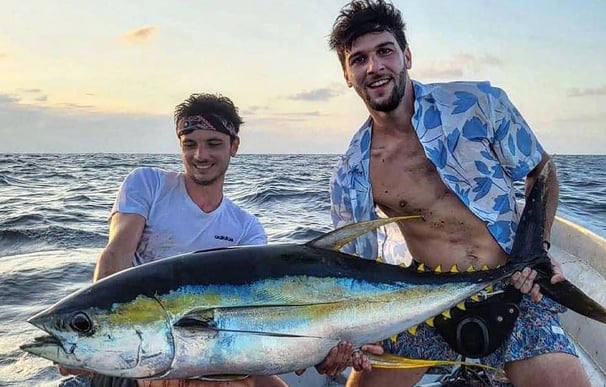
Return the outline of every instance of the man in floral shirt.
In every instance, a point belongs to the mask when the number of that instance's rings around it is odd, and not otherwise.
[[[352,1],[344,7],[336,21],[330,39],[330,47],[337,51],[348,86],[354,88],[369,110],[370,116],[354,136],[331,181],[331,213],[335,227],[383,216],[422,215],[422,220],[399,223],[392,228],[362,237],[345,247],[345,251],[369,259],[380,258],[389,263],[399,263],[404,256],[431,268],[456,266],[460,269],[491,267],[505,264],[510,253],[519,219],[514,192],[513,181],[525,179],[528,194],[544,165],[552,162],[525,121],[503,91],[485,82],[458,82],[435,84],[423,84],[409,78],[408,71],[412,65],[412,56],[406,40],[400,12],[382,0]],[[525,294],[520,304],[520,314],[509,340],[482,361],[504,369],[513,385],[589,385],[571,342],[560,326],[557,314],[561,309],[552,300],[541,296],[538,285],[533,283],[537,273],[528,268],[512,275],[511,283]],[[405,332],[382,344],[385,351],[413,358],[444,359],[457,356],[431,326],[421,325],[415,336]],[[381,386],[414,385],[427,370],[371,370],[358,360],[348,385]],[[547,244],[558,201],[558,182],[553,166],[547,181],[549,191],[545,237]],[[564,279],[559,265],[554,264],[553,283]],[[323,366],[332,365],[330,355]]]

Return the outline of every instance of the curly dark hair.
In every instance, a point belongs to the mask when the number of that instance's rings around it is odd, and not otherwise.
[[[329,48],[337,52],[341,64],[345,69],[345,54],[347,50],[351,49],[354,41],[361,36],[368,33],[388,31],[393,34],[400,48],[404,51],[407,46],[407,41],[405,35],[405,25],[400,12],[394,5],[383,0],[354,0],[343,7],[335,21],[329,41]]]
[[[225,121],[230,124],[235,128],[236,133],[239,133],[240,125],[244,123],[238,113],[238,109],[230,99],[220,94],[200,93],[190,95],[184,102],[176,106],[174,114],[175,125],[183,118],[190,116],[201,115],[205,117],[213,126],[218,127],[223,125],[221,121]],[[232,142],[235,137],[231,136]]]

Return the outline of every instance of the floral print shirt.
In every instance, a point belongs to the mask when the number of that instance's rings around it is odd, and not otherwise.
[[[485,222],[489,231],[505,252],[510,253],[519,218],[514,191],[513,182],[524,179],[541,161],[544,150],[519,112],[501,89],[491,86],[489,82],[460,82],[425,84],[413,81],[415,98],[412,124],[428,158],[435,166],[442,180],[474,214]],[[330,182],[331,215],[334,226],[339,227],[352,223],[377,218],[370,180],[370,154],[373,119],[369,118],[355,134],[346,153],[340,159]],[[347,252],[369,259],[382,258],[385,262],[396,263],[408,252],[398,227],[393,224],[362,236],[342,249]]]

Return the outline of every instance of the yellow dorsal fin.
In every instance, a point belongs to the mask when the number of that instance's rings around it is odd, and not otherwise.
[[[349,224],[322,235],[306,243],[307,246],[310,246],[338,251],[345,245],[351,242],[361,235],[390,223],[422,219],[421,215],[415,215],[413,216],[404,216],[388,218],[382,218]]]

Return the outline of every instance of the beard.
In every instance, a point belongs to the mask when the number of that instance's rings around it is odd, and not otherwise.
[[[403,98],[405,94],[406,80],[406,71],[404,70],[398,74],[397,79],[395,79],[395,86],[386,100],[380,102],[376,100],[372,100],[365,89],[364,92],[364,98],[367,102],[368,106],[374,110],[384,112],[390,112],[396,109],[399,105]]]

